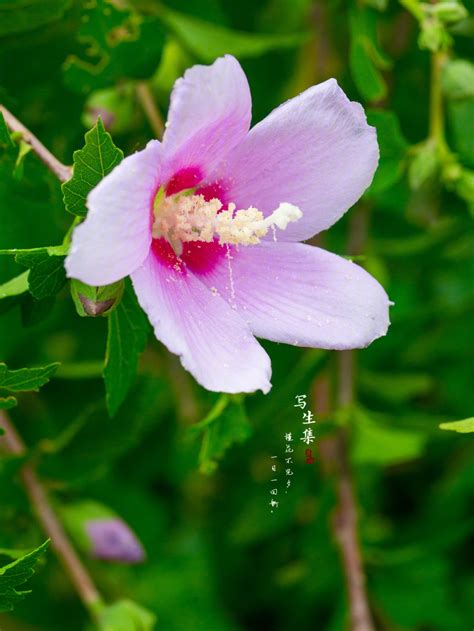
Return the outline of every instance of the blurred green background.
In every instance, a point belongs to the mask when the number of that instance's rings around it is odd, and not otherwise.
[[[106,342],[107,318],[79,318],[66,286],[55,298],[24,299],[20,305],[0,300],[0,359],[13,368],[62,362],[56,376],[38,393],[24,393],[10,415],[25,441],[45,487],[107,603],[129,599],[157,616],[156,628],[168,631],[341,630],[349,627],[346,583],[331,518],[337,503],[338,476],[324,448],[343,434],[359,511],[359,535],[375,629],[391,631],[465,631],[474,625],[472,555],[474,466],[471,436],[441,429],[438,425],[474,415],[474,68],[473,61],[474,1],[431,3],[388,0],[197,0],[139,1],[0,0],[0,100],[67,165],[99,115],[125,155],[143,146],[153,134],[136,89],[145,80],[164,119],[172,85],[187,67],[231,52],[239,59],[249,79],[253,97],[253,123],[258,122],[278,104],[314,84],[334,76],[352,100],[362,102],[378,132],[382,160],[373,184],[360,202],[326,234],[314,241],[339,254],[352,255],[382,283],[395,304],[388,336],[354,355],[354,401],[341,401],[338,354],[263,343],[272,358],[274,376],[272,393],[222,403],[218,396],[200,389],[174,358],[151,337],[140,361],[138,378],[114,418],[107,416],[101,372]],[[60,243],[73,219],[64,209],[59,183],[30,152],[11,174],[3,154],[0,163],[0,248],[30,248]],[[25,588],[33,592],[0,618],[2,631],[77,631],[94,627],[51,550]],[[77,533],[83,525],[85,501],[94,501],[114,511],[130,525],[146,550],[147,561],[134,567],[92,560]],[[15,472],[23,461],[3,455],[0,464],[0,566],[13,560],[12,549],[27,551],[44,541]],[[280,474],[280,506],[270,514],[271,455],[283,457],[285,432],[300,432],[301,418],[293,397],[303,392],[317,417],[314,465],[308,465],[299,451],[290,490],[285,495]],[[106,631],[149,631],[151,622],[131,622],[126,613],[99,628]],[[0,257],[0,284],[24,270],[8,257]],[[201,428],[189,429],[208,414],[217,401],[225,410]],[[329,383],[330,399],[326,406],[317,393]]]

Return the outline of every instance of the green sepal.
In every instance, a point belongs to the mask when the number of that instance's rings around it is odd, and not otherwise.
[[[82,317],[91,317],[106,316],[116,309],[122,298],[124,287],[124,281],[121,280],[109,285],[96,287],[88,285],[74,278],[71,282],[71,294],[78,314]]]

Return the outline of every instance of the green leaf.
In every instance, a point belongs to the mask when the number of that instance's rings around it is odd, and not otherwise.
[[[63,245],[40,248],[26,249],[16,249],[0,250],[0,255],[13,255],[17,263],[29,268],[30,272],[26,272],[28,288],[35,299],[40,300],[54,295],[63,287],[66,282],[66,278],[64,266],[64,261],[68,246]],[[23,274],[12,281],[13,286],[6,287],[8,291],[18,291],[18,293],[24,293],[21,291],[27,282]]]
[[[0,285],[0,299],[8,297],[16,296],[20,295],[24,293],[29,290],[29,285],[28,281],[29,271],[26,271],[7,282]]]
[[[395,465],[420,456],[427,438],[422,433],[403,430],[377,422],[364,411],[359,408],[354,410],[355,422],[355,433],[352,452],[352,458],[356,464],[372,464],[384,466]]]
[[[115,146],[109,133],[105,129],[99,116],[95,126],[85,134],[85,147],[73,153],[73,177],[62,185],[65,207],[71,213],[83,217],[87,214],[86,201],[88,193],[123,159],[123,152]]]
[[[440,429],[454,431],[460,433],[470,433],[474,432],[474,417],[473,417],[462,420],[452,422],[442,423],[439,425]]]
[[[66,282],[66,275],[64,265],[65,256],[50,255],[46,249],[33,252],[20,252],[15,257],[16,262],[30,269],[28,279],[29,285],[29,289],[34,298],[38,300],[52,296],[59,292]]]
[[[434,178],[439,170],[440,164],[436,145],[430,139],[420,144],[414,149],[408,172],[408,177],[411,189],[416,190],[420,188],[430,180]]]
[[[384,79],[380,71],[391,67],[391,62],[379,47],[377,33],[377,13],[369,8],[360,8],[350,11],[350,33],[351,37],[349,63],[353,79],[361,95],[368,101],[379,101],[387,95],[387,87]]]
[[[442,87],[446,97],[453,100],[463,99],[467,98],[474,97],[474,64],[466,60],[460,59],[448,61],[443,67],[442,80]]]
[[[218,57],[228,53],[240,58],[249,57],[256,57],[272,50],[296,47],[306,39],[305,34],[279,34],[249,33],[237,31],[203,21],[199,19],[170,10],[165,10],[161,15],[162,19],[184,45],[201,60],[207,62],[212,62]]]
[[[106,388],[106,402],[109,413],[112,417],[119,408],[136,377],[139,355],[145,348],[149,330],[147,318],[139,306],[130,284],[126,285],[122,300],[118,306],[108,317],[108,332],[105,365],[103,374]]]
[[[5,122],[4,117],[2,112],[0,110],[0,147],[5,150],[14,149],[15,146],[13,141],[11,138],[10,132]]]
[[[451,101],[448,104],[448,114],[454,149],[463,163],[474,169],[474,97],[461,100]]]
[[[109,86],[120,80],[127,78],[147,78],[152,75],[160,60],[165,39],[165,32],[160,22],[156,17],[148,18],[115,3],[104,0],[91,0],[84,4],[81,27],[78,34],[79,42],[84,44],[84,56],[70,55],[64,65],[64,75],[66,84],[74,90],[88,93],[92,90]]]
[[[71,4],[71,0],[17,0],[13,2],[2,2],[0,5],[0,36],[8,35],[32,30],[56,20],[60,19]]]
[[[349,60],[352,76],[359,92],[366,100],[373,101],[379,101],[385,97],[387,91],[385,83],[381,74],[371,60],[368,50],[368,43],[366,39],[362,38],[357,38],[351,43]]]
[[[434,389],[435,382],[432,376],[427,374],[407,373],[392,373],[372,372],[361,370],[359,377],[360,385],[364,392],[374,397],[396,404],[402,403],[410,400],[416,397],[425,396]]]
[[[54,363],[43,367],[33,368],[25,368],[17,370],[8,370],[6,364],[0,362],[0,388],[15,392],[24,391],[36,391],[50,380],[50,378],[57,370],[59,363]]]
[[[399,180],[403,171],[403,162],[409,145],[401,131],[399,121],[396,114],[392,111],[368,110],[367,115],[368,123],[376,127],[377,131],[377,138],[380,150],[380,161],[370,188],[370,193],[379,193],[387,189]]]
[[[16,398],[12,396],[7,396],[9,397],[0,397],[0,409],[10,409],[16,406],[17,402]]]
[[[49,539],[27,555],[23,556],[9,564],[0,568],[0,612],[4,612],[13,610],[15,604],[31,591],[17,591],[17,587],[23,584],[33,575],[36,564],[39,558],[46,550],[49,544]]]
[[[152,631],[155,627],[156,618],[154,614],[131,600],[123,600],[107,606],[100,610],[98,625],[98,631]]]
[[[32,146],[28,143],[27,143],[20,139],[19,145],[19,149],[15,164],[13,171],[13,176],[20,180],[23,176],[24,170],[24,162],[26,157],[32,150]]]
[[[190,428],[189,432],[191,436],[199,432],[205,431],[199,457],[200,469],[202,473],[210,474],[218,467],[218,461],[222,459],[226,452],[232,444],[244,442],[252,434],[252,427],[248,419],[242,399],[238,396],[232,396],[224,394],[220,396],[215,405],[204,420]]]
[[[389,0],[363,0],[364,4],[375,9],[379,11],[384,11],[387,9]]]

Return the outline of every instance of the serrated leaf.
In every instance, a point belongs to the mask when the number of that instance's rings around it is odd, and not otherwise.
[[[17,370],[8,370],[6,364],[0,362],[0,388],[6,389],[13,392],[37,390],[49,381],[51,376],[55,373],[60,363],[54,363],[43,367],[33,368],[24,368]]]
[[[41,248],[25,249],[16,249],[0,250],[0,255],[13,255],[17,263],[29,268],[31,272],[27,272],[28,288],[35,299],[40,300],[55,295],[63,286],[67,281],[64,266],[64,261],[68,246],[62,245]],[[19,288],[24,287],[25,282],[24,275],[18,277]],[[13,287],[6,288],[11,291]]]
[[[136,12],[107,0],[89,0],[84,6],[81,27],[78,34],[78,39],[85,47],[84,55],[70,55],[64,65],[64,75],[66,84],[74,90],[90,93],[91,90],[106,87],[126,78],[137,79],[146,79],[153,73],[160,61],[165,39],[165,32],[158,18],[144,17]]]
[[[156,618],[154,614],[131,600],[123,600],[103,608],[100,612],[98,623],[98,627],[99,631],[154,631]]]
[[[454,431],[460,433],[474,433],[474,417],[473,417],[462,420],[452,422],[442,423],[439,425],[440,429]]]
[[[49,540],[28,554],[19,558],[7,565],[0,568],[0,612],[11,611],[17,602],[23,599],[31,590],[19,591],[16,588],[23,584],[33,575],[36,564],[41,555],[45,552],[49,544]]]
[[[162,19],[188,49],[203,61],[210,62],[227,53],[240,58],[260,56],[272,50],[296,47],[304,41],[306,36],[299,33],[294,35],[282,34],[251,33],[236,31],[170,10],[165,10],[161,15]]]
[[[73,153],[73,177],[62,185],[65,207],[71,213],[83,217],[87,214],[86,200],[88,193],[123,159],[123,152],[115,146],[109,133],[105,129],[99,116],[94,127],[85,134],[85,147]]]
[[[34,298],[41,300],[48,297],[53,296],[63,287],[67,280],[64,265],[65,256],[49,255],[46,250],[37,252],[26,252],[17,254],[15,257],[16,262],[30,269],[28,279],[29,289]]]
[[[148,320],[138,304],[130,284],[126,284],[122,300],[118,306],[108,317],[108,332],[105,365],[103,374],[106,388],[106,402],[109,413],[112,417],[117,411],[134,381],[136,376],[139,355],[145,348],[149,330]]]
[[[208,415],[204,420],[190,428],[190,435],[204,431],[204,435],[199,457],[200,469],[202,473],[211,474],[218,466],[218,461],[222,459],[226,452],[232,444],[244,442],[252,433],[252,427],[248,419],[242,399],[238,396],[232,396],[224,394],[219,399]]]

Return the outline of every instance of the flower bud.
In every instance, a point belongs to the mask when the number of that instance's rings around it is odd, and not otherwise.
[[[90,286],[77,280],[73,279],[71,282],[71,294],[75,304],[77,312],[81,316],[88,316],[95,317],[108,315],[118,304],[122,296],[124,286],[123,281],[119,281],[110,285],[99,287]]]
[[[433,52],[436,52],[443,49],[449,45],[451,41],[451,38],[444,25],[440,20],[433,17],[428,17],[421,23],[421,32],[419,38],[419,44],[420,48],[427,49]]]
[[[443,91],[447,98],[453,100],[460,100],[474,97],[474,64],[466,60],[460,59],[449,61],[443,66],[442,81]]]
[[[436,147],[434,143],[428,141],[416,147],[416,151],[410,163],[408,171],[408,176],[410,187],[414,190],[419,189],[422,185],[435,176],[439,169],[439,162]]]
[[[90,553],[94,558],[115,562],[130,564],[142,562],[145,558],[144,550],[141,544],[133,532],[125,522],[117,517],[115,518],[107,518],[93,519],[88,521],[84,524],[86,532],[92,545]]]
[[[464,6],[460,3],[455,1],[442,1],[430,7],[431,13],[444,23],[452,23],[460,21],[468,16],[468,12]]]

